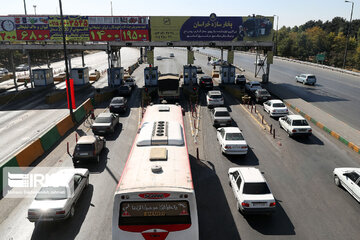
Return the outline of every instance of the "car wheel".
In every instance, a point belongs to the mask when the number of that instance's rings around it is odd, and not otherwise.
[[[292,137],[289,131],[287,131],[289,139],[290,138]]]
[[[104,141],[103,148],[104,150],[106,147],[106,141]]]
[[[100,161],[100,154],[98,154],[96,158],[96,162],[99,163]]]
[[[337,178],[339,177],[335,175],[334,178],[334,182],[336,186],[341,187],[341,183],[339,178]]]
[[[281,123],[279,121],[279,126],[281,130],[282,128]]]
[[[305,81],[302,81],[303,85],[305,85]]]
[[[75,207],[73,204],[70,210],[70,218],[73,218],[75,214]]]

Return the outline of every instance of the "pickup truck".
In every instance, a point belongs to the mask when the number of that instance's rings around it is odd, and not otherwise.
[[[104,137],[96,136],[82,136],[77,142],[72,157],[74,166],[78,162],[86,160],[93,159],[98,163],[100,162],[100,155],[103,149],[105,149],[106,145],[106,141]]]
[[[84,168],[76,168],[74,169],[64,169],[50,175],[52,177],[45,178],[46,182],[42,187],[29,207],[27,217],[30,222],[34,222],[36,224],[42,221],[60,221],[75,216],[75,206],[83,191],[89,184],[89,170]]]
[[[211,110],[211,119],[212,117],[213,126],[217,127],[220,126],[231,126],[232,120],[232,119],[226,107],[216,107]]]
[[[160,101],[164,100],[169,101],[175,101],[179,100],[180,94],[180,87],[179,89],[180,78],[178,74],[174,74],[169,73],[165,74],[161,74],[158,79],[158,93],[159,99]]]

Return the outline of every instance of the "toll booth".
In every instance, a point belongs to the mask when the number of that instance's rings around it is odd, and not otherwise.
[[[116,87],[122,85],[124,77],[124,71],[123,67],[114,67],[107,69],[108,81],[108,86],[112,87]]]
[[[75,86],[79,86],[88,84],[89,82],[89,71],[88,67],[80,67],[78,68],[72,68],[71,71],[71,77],[73,80]]]
[[[189,85],[191,81],[193,85],[197,84],[197,70],[196,66],[188,65],[184,65],[183,70],[183,77],[184,85]]]
[[[235,67],[231,65],[222,65],[220,69],[220,73],[221,83],[224,84],[235,84]]]
[[[53,71],[53,69],[51,68],[47,68],[43,69],[32,69],[33,80],[34,84],[35,87],[46,86],[54,84]]]
[[[157,86],[158,84],[158,68],[157,66],[155,67],[146,67],[144,70],[144,74],[145,86]]]

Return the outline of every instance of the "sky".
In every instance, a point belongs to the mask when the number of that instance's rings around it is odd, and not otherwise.
[[[219,16],[246,16],[254,14],[258,15],[271,16],[275,15],[279,16],[279,29],[283,26],[290,27],[301,25],[310,20],[319,20],[326,21],[338,16],[349,20],[351,11],[351,3],[347,3],[343,0],[254,0],[245,1],[241,0],[170,0],[163,1],[156,0],[112,0],[113,16],[209,16],[212,12]],[[37,15],[44,15],[59,14],[59,0],[3,0],[0,10],[0,15],[20,14],[24,14],[24,1],[26,1],[27,14],[34,14],[34,4],[36,8]],[[63,14],[66,15],[111,16],[111,0],[62,0]],[[360,19],[360,0],[353,0],[354,4],[354,8],[353,19]]]

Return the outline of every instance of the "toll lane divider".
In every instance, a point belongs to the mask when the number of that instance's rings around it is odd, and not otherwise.
[[[79,124],[89,113],[93,108],[93,100],[88,99],[74,111],[74,122],[70,115],[65,117],[53,126],[52,126],[44,133],[40,137],[36,139],[12,156],[11,156],[9,160],[0,163],[0,193],[3,188],[3,167],[22,167],[26,168],[50,149],[57,144],[58,141],[69,131],[77,124]]]
[[[338,140],[351,149],[356,152],[360,154],[360,147],[355,145],[344,138],[334,131],[333,131],[325,126],[321,123],[316,120],[300,110],[300,109],[293,105],[283,100],[283,101],[286,105],[294,110],[307,119],[313,123],[321,129],[329,134],[333,137]]]

